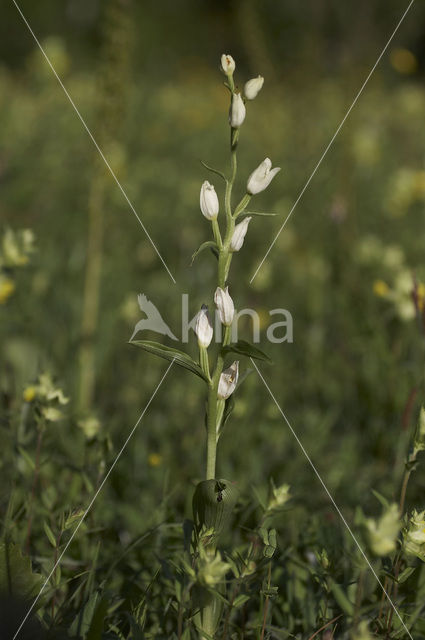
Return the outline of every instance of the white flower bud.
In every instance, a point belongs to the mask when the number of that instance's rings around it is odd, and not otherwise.
[[[232,75],[235,69],[235,62],[233,58],[228,54],[222,54],[221,59],[221,65],[223,72],[227,75]]]
[[[239,251],[243,245],[245,236],[247,232],[248,226],[252,216],[248,216],[243,221],[236,225],[231,239],[230,246],[230,251],[235,252]]]
[[[210,345],[213,335],[213,329],[210,318],[208,312],[208,308],[206,305],[202,305],[201,309],[197,315],[195,326],[195,332],[197,336],[199,346],[206,348]]]
[[[254,195],[266,189],[276,174],[280,171],[280,167],[271,168],[272,164],[269,158],[266,158],[252,173],[249,177],[247,183],[247,191],[249,195]]]
[[[239,371],[239,362],[235,361],[231,366],[223,371],[220,377],[219,381],[218,390],[217,394],[219,399],[226,400],[234,391],[236,387],[238,379]]]
[[[235,310],[233,301],[228,291],[228,286],[224,290],[217,286],[214,297],[214,301],[216,305],[219,315],[221,323],[226,326],[231,326],[233,319]]]
[[[262,87],[264,83],[264,78],[259,75],[258,77],[251,79],[247,81],[244,87],[244,94],[247,100],[251,100],[255,99]]]
[[[209,183],[208,181],[204,181],[201,188],[200,195],[200,206],[202,214],[209,220],[213,220],[216,219],[219,211],[219,203],[217,195],[214,186]]]
[[[240,93],[233,93],[232,97],[232,101],[229,116],[229,121],[232,128],[239,128],[244,121],[246,114],[246,109]]]

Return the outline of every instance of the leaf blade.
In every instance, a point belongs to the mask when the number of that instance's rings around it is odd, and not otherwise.
[[[211,249],[216,256],[217,258],[218,252],[218,248],[216,242],[212,241],[207,241],[203,243],[198,247],[198,249],[192,254],[191,261],[191,266],[192,266],[195,259],[201,252],[208,248],[212,248]]]
[[[275,213],[267,212],[249,211],[245,210],[240,214],[241,218],[243,216],[251,215],[249,216],[268,217],[274,217],[280,214]]]
[[[272,361],[270,357],[262,351],[253,345],[248,342],[243,340],[240,340],[235,343],[228,345],[222,349],[222,353],[225,355],[230,353],[234,353],[238,355],[242,355],[248,357],[267,362],[272,365]]]
[[[219,176],[226,182],[227,182],[226,175],[225,177],[224,173],[208,165],[208,164],[201,160],[201,164],[208,170],[213,173]]]
[[[208,383],[206,376],[197,362],[184,352],[153,341],[143,340],[134,340],[129,343],[137,346],[152,354],[172,362],[194,373]]]

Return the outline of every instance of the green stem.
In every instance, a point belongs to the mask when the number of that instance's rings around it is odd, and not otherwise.
[[[242,199],[236,207],[233,216],[235,220],[246,208],[250,201],[252,196],[250,194],[246,193]]]
[[[408,485],[412,470],[411,466],[407,466],[415,462],[417,454],[413,453],[408,456],[402,481],[399,503],[399,512],[400,518],[403,516]],[[381,597],[380,607],[378,619],[380,621],[384,613],[386,597],[385,592],[389,593],[391,586],[388,577],[385,577],[384,590]],[[398,562],[398,556],[393,565],[394,575],[398,574],[399,569]],[[392,616],[388,618],[390,626],[391,624]]]
[[[265,599],[264,610],[262,627],[261,631],[260,640],[264,640],[265,631],[266,627],[267,617],[269,606],[269,596],[267,595]],[[270,589],[271,579],[271,562],[269,562],[268,573],[268,577],[267,588]]]
[[[223,250],[219,252],[218,269],[218,286],[224,289],[227,276],[226,268],[227,264],[227,261],[229,253]]]
[[[225,400],[221,399],[219,399],[217,403],[216,425],[217,437],[217,442],[220,434],[220,428],[224,412],[225,404]]]
[[[227,634],[230,618],[233,608],[234,602],[239,593],[244,579],[243,575],[237,579],[235,588],[233,592],[232,596],[230,600],[228,610],[224,622],[223,634],[221,640],[226,640]],[[253,555],[254,545],[251,543],[248,550],[247,556],[245,562],[245,567],[248,568]]]
[[[201,367],[203,371],[207,377],[209,381],[211,381],[209,365],[208,352],[206,347],[200,346],[199,347],[199,358]]]
[[[212,220],[212,227],[215,241],[217,245],[219,250],[222,250],[223,246],[223,244],[219,227],[217,219],[216,218]]]
[[[218,380],[216,384],[216,376],[214,375],[208,394],[207,419],[207,457],[206,480],[215,479],[216,461],[216,452],[217,448],[216,435],[216,425],[217,403],[217,396]]]
[[[56,538],[56,542],[54,558],[53,584],[54,585],[52,598],[51,611],[52,624],[53,624],[55,617],[56,594],[57,590],[56,578],[57,570],[57,562],[62,534],[63,534],[63,530],[61,530]]]
[[[218,387],[224,364],[224,359],[222,351],[222,347],[229,344],[231,337],[231,327],[225,327],[222,343],[219,347],[218,353],[213,373],[209,383],[207,405],[207,441],[206,480],[215,479],[216,475],[216,466],[218,431],[222,418],[224,409],[224,402],[218,398]],[[230,146],[231,152],[231,172],[230,179],[226,180],[225,199],[226,231],[223,242],[217,220],[212,221],[213,233],[219,250],[218,263],[217,283],[219,287],[224,288],[228,276],[232,255],[229,249],[235,226],[231,203],[232,190],[237,170],[237,157],[236,152],[239,135],[239,129],[231,128]],[[210,637],[214,637],[216,626],[216,614],[215,607],[217,603],[214,597],[211,602],[205,606],[201,613],[202,617],[202,628],[200,637],[204,638],[202,631],[205,631]],[[233,76],[228,76],[230,91],[234,92]]]
[[[224,360],[221,350],[221,347],[229,344],[231,335],[231,327],[225,327],[222,345],[220,345],[220,349],[218,354],[215,368],[209,388],[207,404],[207,457],[206,480],[215,479],[216,465],[217,437],[217,429],[218,405],[220,401],[217,396],[219,380],[223,370]]]
[[[237,167],[237,158],[236,151],[239,134],[239,129],[231,128],[231,174],[230,178],[226,183],[225,197],[226,231],[224,242],[221,242],[221,248],[217,240],[216,234],[219,230],[217,221],[213,221],[213,230],[216,241],[219,246],[218,275],[218,286],[224,289],[230,266],[232,255],[229,248],[235,225],[231,207],[231,198],[233,185],[236,177]],[[216,461],[217,437],[217,393],[219,380],[223,369],[224,360],[220,349],[217,359],[214,371],[209,388],[207,404],[207,454],[206,479],[215,479]],[[223,346],[229,343],[230,339],[230,332],[229,327],[225,327]]]
[[[402,485],[400,494],[399,507],[399,512],[401,518],[403,516],[405,503],[408,484],[412,470],[411,466],[410,468],[406,468],[403,477]],[[416,455],[411,454],[408,459],[408,464],[414,463],[416,459]]]
[[[401,552],[399,552],[395,560],[394,565],[394,576],[395,580],[388,591],[388,595],[392,597],[393,603],[396,599],[398,594],[398,578],[400,571],[401,566],[402,556]],[[392,606],[389,610],[387,617],[386,630],[387,636],[388,638],[391,630],[394,609]]]
[[[44,424],[38,426],[38,432],[36,450],[34,473],[32,486],[28,509],[28,519],[26,541],[26,553],[29,554],[33,515],[33,506],[38,479],[40,470],[40,456],[41,452],[42,440],[44,428]]]
[[[363,566],[360,570],[358,577],[356,591],[354,612],[353,621],[353,629],[357,631],[359,620],[360,620],[361,606],[363,595],[364,580],[365,576],[365,570]]]
[[[230,268],[231,263],[233,255],[232,253],[229,253],[226,260],[225,267],[224,271],[225,281],[227,281],[228,275]]]
[[[231,153],[231,174],[230,179],[226,181],[225,200],[225,208],[227,223],[229,224],[231,217],[232,219],[231,204],[231,198],[233,185],[236,177],[237,167],[237,153],[236,153],[239,136],[239,129],[231,128],[231,139],[230,143]],[[227,238],[228,233],[226,233]]]

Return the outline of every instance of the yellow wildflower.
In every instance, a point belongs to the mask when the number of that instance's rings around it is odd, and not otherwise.
[[[417,198],[419,199],[424,196],[425,192],[425,171],[423,170],[419,170],[421,171],[417,171],[414,175],[414,187],[416,194]]]
[[[424,298],[425,296],[425,285],[422,283],[418,283],[417,288],[417,293],[418,297]]]
[[[373,285],[373,291],[376,296],[381,297],[386,297],[388,294],[390,290],[388,285],[382,280],[376,280]]]
[[[414,54],[410,50],[403,48],[399,47],[392,50],[390,54],[390,60],[391,64],[396,71],[402,74],[408,75],[414,73],[416,70],[418,65],[417,60]]]
[[[162,461],[162,457],[160,454],[156,453],[150,453],[148,457],[148,464],[152,467],[156,467],[161,465]]]
[[[36,389],[34,386],[30,386],[26,388],[25,387],[23,394],[23,398],[25,402],[29,403],[33,401],[35,399],[36,395]]]
[[[3,236],[1,244],[2,263],[7,267],[20,267],[26,265],[29,261],[29,256],[34,250],[34,236],[32,230],[26,229],[14,233],[11,229],[7,229]]]
[[[4,304],[13,293],[15,290],[15,284],[13,280],[7,277],[0,275],[0,304]]]

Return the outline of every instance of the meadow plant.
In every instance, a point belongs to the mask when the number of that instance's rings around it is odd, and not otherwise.
[[[49,638],[75,637],[84,639],[211,640],[313,638],[349,640],[393,639],[425,637],[425,504],[411,505],[408,496],[409,481],[420,464],[425,446],[425,409],[420,409],[406,457],[405,450],[416,394],[407,400],[405,436],[399,447],[403,470],[399,479],[391,468],[389,499],[375,492],[382,510],[364,515],[359,506],[355,509],[354,528],[359,547],[331,514],[305,497],[297,505],[287,484],[277,485],[270,479],[268,492],[253,486],[254,499],[240,491],[241,478],[223,478],[217,468],[217,447],[235,406],[235,397],[248,372],[243,358],[268,359],[258,348],[231,335],[236,314],[230,268],[261,213],[247,210],[251,199],[268,187],[279,170],[267,157],[243,180],[244,195],[234,203],[239,137],[249,121],[249,101],[262,94],[264,79],[260,76],[247,81],[239,94],[234,79],[236,64],[230,55],[222,55],[221,68],[229,94],[230,173],[203,165],[213,175],[201,185],[199,205],[212,234],[195,252],[208,251],[216,265],[216,276],[195,319],[198,356],[149,340],[132,340],[133,344],[195,374],[203,382],[206,396],[204,477],[190,487],[193,518],[182,523],[170,509],[168,489],[157,503],[154,491],[144,491],[152,506],[143,512],[145,530],[140,531],[140,504],[127,498],[138,494],[146,475],[133,480],[132,471],[109,487],[111,493],[92,510],[88,509],[112,466],[113,445],[103,419],[73,410],[79,404],[67,396],[44,368],[26,377],[27,386],[3,387],[5,453],[2,463],[12,479],[9,497],[4,500],[3,534],[0,544],[0,591],[35,601],[38,618]],[[416,317],[423,341],[425,289],[420,281],[413,282],[402,255],[370,241],[357,258],[372,258],[394,270],[394,289],[379,279],[373,287],[376,295],[394,304],[403,320]],[[32,233],[6,230],[0,245],[0,304],[11,301],[17,268],[24,266],[33,250]],[[217,177],[224,182],[224,203],[220,202],[213,182]],[[162,457],[153,453],[146,459],[153,468]],[[42,599],[36,596],[48,575]],[[284,517],[291,503],[295,503],[290,518]],[[15,621],[14,634],[26,611]],[[417,383],[418,390],[423,385],[422,370]],[[215,314],[219,321],[220,333],[212,319]],[[130,521],[138,534],[132,538]],[[76,532],[75,540],[68,552],[68,544]],[[368,566],[360,546],[371,560]]]
[[[253,216],[266,214],[248,212],[247,207],[252,197],[266,189],[279,171],[279,167],[272,168],[270,158],[265,158],[246,180],[245,193],[239,203],[233,204],[233,190],[237,176],[237,152],[241,129],[247,114],[246,101],[256,98],[263,86],[264,78],[259,76],[246,82],[243,93],[238,92],[234,81],[235,61],[228,53],[221,56],[221,69],[226,78],[224,83],[230,94],[229,118],[230,138],[230,176],[203,163],[205,168],[225,182],[224,211],[220,214],[220,204],[214,185],[204,180],[200,190],[200,211],[211,224],[212,240],[207,240],[195,251],[195,256],[205,249],[209,249],[215,258],[217,265],[216,289],[212,297],[222,326],[222,340],[214,357],[210,349],[214,331],[208,305],[204,304],[197,315],[194,330],[198,341],[199,357],[198,363],[185,353],[150,341],[138,340],[134,344],[189,369],[203,379],[207,387],[206,424],[206,454],[205,479],[196,486],[193,501],[193,555],[189,573],[193,582],[192,599],[196,609],[195,624],[203,640],[213,639],[220,621],[226,596],[225,574],[233,567],[224,561],[217,547],[217,542],[230,520],[238,498],[238,492],[235,481],[217,477],[217,445],[234,406],[234,397],[241,379],[239,360],[230,361],[234,355],[267,360],[267,356],[246,341],[232,342],[232,324],[236,308],[229,290],[229,272],[234,254],[241,250]],[[266,557],[271,557],[276,546],[276,533],[263,527],[261,531]],[[271,510],[284,501],[286,493],[275,489]]]
[[[5,304],[15,291],[16,287],[16,277],[15,275],[17,270],[28,265],[31,255],[35,252],[34,241],[34,233],[29,229],[24,229],[19,231],[15,231],[9,228],[5,230],[0,241],[0,305]]]
[[[194,252],[193,259],[201,252],[208,249],[215,257],[217,265],[216,287],[212,297],[221,325],[222,338],[213,353],[214,324],[207,304],[203,304],[197,315],[194,329],[198,343],[199,357],[197,361],[184,352],[145,340],[135,340],[134,344],[189,370],[203,379],[207,389],[206,416],[206,455],[205,478],[196,485],[193,498],[193,518],[186,530],[188,557],[181,561],[182,583],[177,596],[180,612],[185,600],[188,616],[201,640],[214,640],[219,630],[222,638],[227,638],[232,614],[250,599],[249,591],[243,588],[244,582],[254,575],[256,580],[264,569],[266,573],[261,591],[262,605],[255,626],[259,640],[265,637],[270,611],[270,600],[276,597],[278,587],[272,584],[271,560],[277,548],[277,538],[273,523],[290,498],[289,485],[276,487],[272,481],[268,503],[263,505],[263,515],[247,548],[239,548],[235,554],[218,550],[220,538],[230,524],[240,497],[235,480],[222,478],[217,471],[217,446],[235,404],[234,398],[246,372],[235,357],[245,356],[267,360],[267,356],[247,342],[239,340],[234,343],[231,329],[235,314],[235,305],[230,291],[229,276],[234,254],[241,251],[254,216],[267,214],[247,210],[251,198],[266,189],[280,170],[266,157],[251,173],[245,183],[245,193],[238,203],[233,203],[233,188],[236,184],[238,143],[247,115],[247,103],[257,97],[263,86],[264,78],[259,76],[245,83],[243,93],[238,92],[234,79],[236,64],[230,55],[222,54],[221,68],[226,77],[225,85],[230,93],[229,117],[230,137],[230,175],[202,163],[206,169],[224,181],[225,189],[223,212],[214,185],[205,179],[200,190],[200,210],[211,226],[212,239],[207,240]],[[373,621],[373,631],[386,636],[408,630],[396,608],[390,597],[396,599],[399,587],[415,570],[409,558],[423,559],[425,542],[423,522],[424,512],[405,513],[405,500],[409,477],[417,462],[417,455],[424,448],[425,418],[422,409],[405,467],[399,503],[390,502],[377,494],[383,506],[380,517],[365,517],[359,508],[357,512],[358,535],[372,559],[373,565],[366,558],[360,547],[356,550],[350,588],[345,592],[331,574],[332,564],[326,549],[308,554],[317,579],[326,594],[324,608],[320,605],[321,617],[328,620],[311,638],[337,620],[340,616],[330,617],[330,598],[334,600],[349,620],[345,637],[371,639],[370,619],[362,619],[363,606],[381,586],[381,607]],[[177,638],[191,638],[189,627],[183,628],[180,618]],[[384,298],[388,290],[375,284],[375,293]],[[384,590],[379,579],[379,574],[385,576]],[[420,588],[421,594],[425,587],[421,577]],[[258,559],[260,547],[263,563]]]

